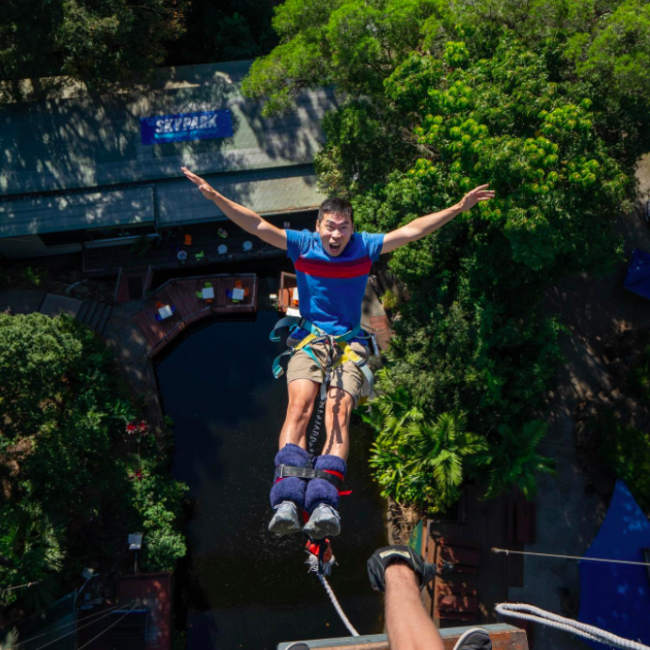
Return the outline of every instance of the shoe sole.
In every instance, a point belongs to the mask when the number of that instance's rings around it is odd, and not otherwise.
[[[459,638],[454,646],[453,650],[459,650],[459,649],[467,638],[471,635],[477,632],[484,632],[489,638],[489,634],[486,629],[480,628],[470,628],[463,633]]]
[[[306,534],[313,539],[322,539],[328,536],[336,536],[340,534],[341,526],[340,528],[340,523],[326,520],[324,521],[309,522],[302,530]],[[310,528],[309,524],[313,524]]]
[[[301,528],[299,524],[297,525],[295,521],[282,519],[270,524],[269,525],[268,530],[272,533],[279,537],[281,537],[290,534],[296,533],[301,531]]]

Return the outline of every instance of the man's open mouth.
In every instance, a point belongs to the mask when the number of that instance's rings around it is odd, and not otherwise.
[[[330,242],[330,249],[333,251],[338,251],[340,248],[341,244],[339,243],[333,244],[335,243]]]

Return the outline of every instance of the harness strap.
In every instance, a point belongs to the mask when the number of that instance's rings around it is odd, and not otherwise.
[[[337,490],[341,490],[343,483],[343,477],[339,472],[319,470],[309,467],[297,467],[285,465],[279,465],[275,470],[275,478],[278,480],[287,477],[296,477],[306,479],[320,478],[329,482],[335,486]]]
[[[369,367],[366,360],[355,352],[352,348],[349,343],[338,342],[339,347],[342,349],[343,353],[332,367],[335,367],[348,361],[352,361],[363,374],[369,386],[368,397],[361,397],[358,402],[358,405],[362,405],[373,395],[374,389],[374,376]]]
[[[282,376],[285,372],[281,362],[283,357],[287,355],[292,355],[299,350],[302,349],[312,357],[322,371],[322,367],[315,355],[310,350],[309,345],[319,339],[330,336],[306,319],[293,316],[287,316],[278,321],[270,334],[270,339],[275,342],[280,342],[280,337],[278,331],[285,328],[290,328],[294,329],[298,328],[306,330],[310,333],[305,337],[294,347],[282,353],[275,358],[273,362],[273,374],[276,379]],[[368,338],[360,332],[362,332],[361,327],[357,326],[348,332],[338,336],[333,337],[337,343],[350,341],[354,338]]]

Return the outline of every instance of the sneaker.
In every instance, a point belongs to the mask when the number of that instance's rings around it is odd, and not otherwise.
[[[492,644],[489,634],[486,630],[479,628],[470,628],[462,634],[454,646],[453,650],[492,650]]]
[[[278,536],[283,536],[301,531],[302,527],[299,519],[297,505],[290,501],[284,501],[278,505],[274,506],[276,512],[269,525],[268,530]]]
[[[303,532],[313,539],[322,539],[328,536],[335,536],[339,534],[341,529],[340,520],[340,516],[336,509],[326,504],[320,504],[312,513],[308,523],[302,528]]]

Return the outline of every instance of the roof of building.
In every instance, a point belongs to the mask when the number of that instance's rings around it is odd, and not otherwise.
[[[197,173],[218,173],[275,168],[311,163],[323,139],[321,120],[326,110],[335,106],[336,98],[331,88],[303,92],[298,99],[296,112],[288,116],[269,119],[261,117],[261,103],[242,97],[241,82],[250,68],[250,61],[160,69],[155,83],[95,97],[83,91],[64,92],[55,86],[43,96],[35,92],[25,101],[0,105],[0,138],[3,143],[0,168],[0,196],[94,187],[180,177],[180,167],[184,164]],[[228,108],[232,115],[234,137],[149,145],[141,143],[140,118]]]
[[[38,195],[0,201],[0,236],[11,237],[24,235],[67,231],[88,228],[108,228],[120,225],[154,222],[154,189],[152,184],[83,192],[48,195]]]
[[[250,61],[160,69],[152,84],[117,90],[101,96],[90,94],[81,83],[50,79],[31,84],[20,100],[0,105],[0,158],[0,238],[152,221],[158,207],[161,226],[219,218],[219,210],[200,196],[182,175],[181,166],[186,166],[223,189],[224,194],[263,214],[310,208],[319,204],[325,198],[319,193],[312,162],[324,139],[320,123],[325,112],[337,105],[332,88],[305,91],[299,96],[295,114],[269,119],[261,117],[262,104],[242,97],[241,83],[250,67]],[[233,128],[232,137],[144,145],[139,118],[229,109]]]
[[[205,179],[224,196],[253,210],[259,214],[274,214],[316,208],[324,198],[318,191],[316,185],[317,181],[312,164],[287,168],[277,168],[225,175],[206,175]],[[217,220],[225,217],[214,203],[206,200],[196,188],[184,178],[158,183],[156,187],[157,222],[161,227]]]

